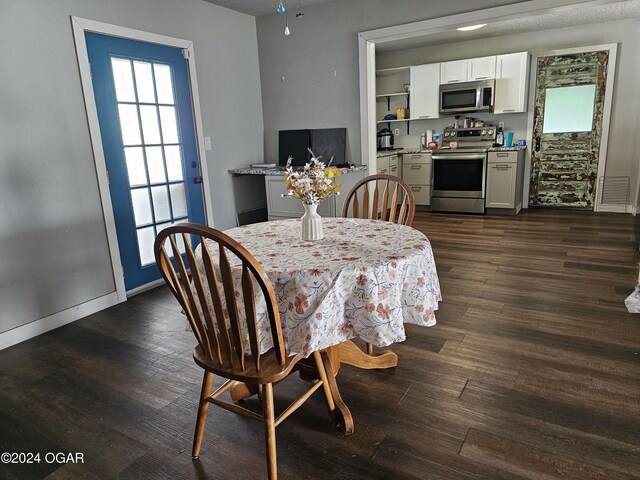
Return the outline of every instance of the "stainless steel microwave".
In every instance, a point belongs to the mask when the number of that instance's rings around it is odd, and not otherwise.
[[[493,112],[494,98],[495,80],[485,80],[479,81],[440,85],[440,114],[455,114],[477,112]]]

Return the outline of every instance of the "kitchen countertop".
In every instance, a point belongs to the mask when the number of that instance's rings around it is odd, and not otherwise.
[[[279,175],[283,176],[285,173],[285,167],[265,168],[259,168],[245,167],[247,168],[233,169],[228,170],[228,173],[235,175]],[[354,171],[359,171],[368,169],[368,166],[359,165],[349,168],[341,168],[342,173],[348,173]]]
[[[377,151],[376,156],[377,158],[390,155],[399,154],[416,154],[431,153],[434,151],[429,149],[409,148],[403,148],[401,149],[385,150],[381,151]],[[515,145],[511,147],[494,147],[488,148],[488,151],[515,151],[524,150],[528,147]],[[464,148],[459,149],[464,151]]]

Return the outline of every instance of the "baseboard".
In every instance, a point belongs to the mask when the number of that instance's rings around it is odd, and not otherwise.
[[[46,332],[75,321],[119,303],[117,292],[116,291],[62,311],[9,330],[0,334],[0,350],[4,349],[29,339]]]
[[[598,212],[621,213],[634,213],[635,207],[632,205],[627,205],[605,204],[600,204],[598,208]]]

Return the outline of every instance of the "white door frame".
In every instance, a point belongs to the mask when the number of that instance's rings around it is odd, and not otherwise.
[[[376,84],[375,71],[375,58],[376,44],[442,32],[460,26],[522,18],[534,15],[562,11],[568,8],[612,4],[621,0],[593,0],[589,1],[561,0],[533,0],[496,7],[422,21],[365,31],[358,34],[359,46],[359,71],[362,163],[368,165],[370,173],[376,173],[376,145],[375,141],[376,131],[375,88]],[[605,107],[598,173],[599,177],[604,173],[613,89],[608,87],[605,96]],[[523,208],[528,208],[530,153],[527,152],[523,198]],[[617,44],[604,46],[609,50],[608,74],[612,80],[615,70]],[[530,106],[527,135],[531,138],[533,113]],[[594,211],[599,211],[600,205],[594,203]],[[533,96],[529,95],[529,102]]]
[[[180,48],[186,50],[187,55],[197,147],[202,177],[203,198],[207,224],[213,226],[212,200],[209,186],[199,95],[197,83],[193,42],[191,41],[133,29],[82,18],[71,15],[71,20],[83,93],[101,200],[118,301],[123,302],[127,297],[154,287],[162,283],[162,279],[142,286],[127,292],[125,288],[123,268],[121,264],[114,217],[109,188],[107,172],[95,98],[85,37],[85,31]]]
[[[531,77],[532,82],[529,98],[529,110],[527,120],[527,139],[532,141],[534,124],[534,110],[536,91],[537,69],[538,59],[543,57],[559,55],[567,55],[600,51],[608,51],[607,75],[603,110],[602,127],[598,160],[598,169],[594,193],[594,212],[603,211],[617,211],[624,214],[628,206],[603,206],[600,201],[600,178],[604,177],[606,169],[607,151],[613,96],[613,88],[615,81],[617,50],[617,43],[553,50],[537,50],[532,52],[532,61],[534,66]],[[526,157],[524,172],[525,178],[523,196],[523,208],[527,208],[529,199],[531,164],[531,154]]]

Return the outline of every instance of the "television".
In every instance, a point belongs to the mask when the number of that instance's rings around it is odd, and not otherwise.
[[[292,166],[297,167],[301,167],[310,161],[310,155],[307,149],[310,148],[326,165],[333,156],[334,158],[332,165],[336,165],[345,163],[346,151],[346,128],[329,128],[327,129],[313,129],[283,130],[279,131],[279,152],[278,157],[280,166],[286,165],[289,155],[293,156]]]

